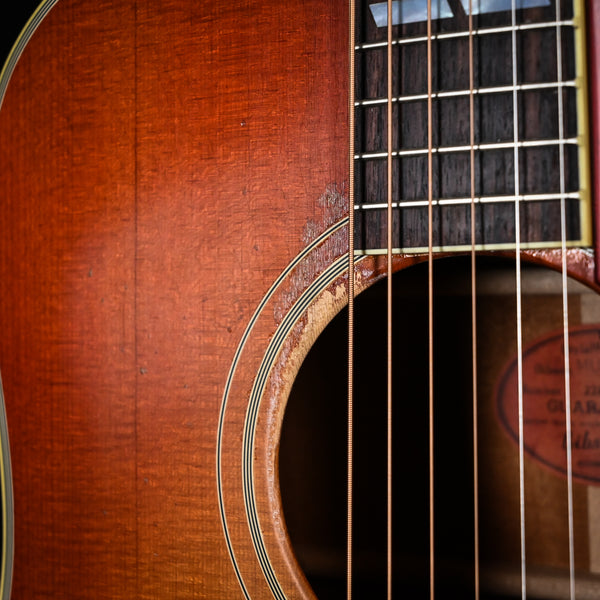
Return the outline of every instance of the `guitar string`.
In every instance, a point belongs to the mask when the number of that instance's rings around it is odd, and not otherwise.
[[[475,600],[479,600],[479,512],[478,491],[479,487],[478,464],[478,405],[477,356],[476,290],[476,248],[475,177],[475,127],[474,104],[474,39],[473,16],[473,0],[469,0],[469,15],[468,19],[469,35],[469,116],[470,144],[470,190],[471,194],[470,213],[471,227],[470,231],[471,241],[471,322],[472,384],[473,477],[473,504],[474,552],[474,592]]]
[[[387,599],[391,600],[392,596],[392,459],[392,306],[393,300],[392,296],[393,208],[393,105],[393,58],[392,35],[393,31],[392,8],[392,0],[387,0],[387,154],[387,294],[387,513],[386,517],[387,529]]]
[[[573,491],[572,458],[572,435],[571,412],[570,379],[569,328],[569,311],[568,296],[566,230],[565,170],[564,131],[564,119],[563,90],[559,86],[557,96],[557,108],[559,148],[559,181],[561,197],[560,204],[561,234],[561,263],[563,330],[564,365],[565,407],[565,423],[567,475],[567,499],[569,574],[569,592],[571,600],[575,600],[574,545]],[[555,11],[557,20],[556,33],[556,45],[557,79],[559,83],[563,81],[562,54],[562,32],[558,21],[561,11],[561,0],[556,0]]]
[[[522,318],[522,310],[521,259],[520,204],[519,200],[520,186],[518,101],[517,43],[516,0],[511,0],[511,20],[512,28],[511,39],[512,61],[512,78],[513,90],[512,94],[513,122],[513,140],[514,148],[513,152],[514,172],[515,205],[515,258],[516,308],[517,377],[519,446],[519,508],[521,591],[522,600],[526,600],[526,562],[525,517],[524,453],[523,384]]]
[[[427,135],[428,141],[428,236],[428,320],[429,400],[428,406],[429,468],[429,574],[430,600],[434,600],[435,594],[435,555],[434,532],[434,456],[433,387],[434,383],[433,376],[433,113],[432,106],[433,94],[432,85],[433,81],[432,62],[432,0],[427,0],[427,123],[428,131]]]
[[[352,591],[353,499],[353,440],[354,428],[353,424],[354,404],[354,301],[354,226],[355,220],[354,210],[355,202],[354,173],[355,113],[354,103],[355,81],[355,17],[356,13],[355,0],[349,0],[349,102],[348,106],[349,132],[349,174],[348,207],[349,220],[348,229],[348,301],[347,382],[347,505],[346,590],[347,600],[352,600]]]

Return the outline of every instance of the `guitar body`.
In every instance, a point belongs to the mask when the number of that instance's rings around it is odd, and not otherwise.
[[[15,64],[0,110],[0,366],[8,427],[14,503],[14,555],[12,593],[13,599],[315,598],[294,556],[282,512],[278,471],[279,440],[286,402],[299,367],[319,333],[347,303],[348,231],[348,7],[332,0],[195,2],[188,0],[61,0],[40,5],[47,12]],[[385,276],[385,258],[370,256],[356,262],[357,293]],[[595,263],[592,252],[570,250],[570,274],[594,287]],[[559,251],[531,251],[524,258],[559,269]],[[401,270],[426,258],[412,255],[395,257],[393,270]]]
[[[0,113],[1,159],[0,362],[10,436],[15,512],[14,598],[243,598],[236,570],[252,598],[270,597],[245,524],[238,451],[248,392],[261,354],[289,305],[269,305],[251,334],[258,344],[238,367],[225,416],[222,412],[225,385],[244,332],[272,283],[310,242],[347,214],[347,11],[344,4],[319,0],[299,3],[263,2],[116,1],[94,2],[59,0],[36,30],[14,70]],[[318,256],[313,255],[303,278],[296,273],[278,293],[290,303],[327,264],[345,252],[343,232]],[[277,548],[272,562],[287,591],[295,598],[303,578],[283,561],[291,559]],[[220,418],[224,419],[223,461],[223,507],[219,496],[216,458]],[[228,524],[230,540],[224,535],[221,507]]]

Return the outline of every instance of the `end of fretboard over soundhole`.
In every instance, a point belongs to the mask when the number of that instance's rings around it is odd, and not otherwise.
[[[578,2],[561,0],[558,10],[554,0],[517,0],[514,21],[510,2],[451,0],[433,15],[431,43],[427,39],[427,2],[423,0],[424,11],[403,12],[400,2],[393,5],[392,90],[388,92],[387,10],[383,19],[377,1],[360,3],[355,52],[355,250],[378,253],[387,247],[388,204],[393,212],[393,248],[398,251],[420,251],[427,248],[430,226],[436,251],[461,250],[472,247],[471,218],[475,218],[475,246],[482,249],[556,247],[565,239],[568,246],[592,245],[589,129],[584,32],[578,27],[584,7]],[[388,198],[388,171],[391,158],[392,193]],[[521,225],[516,236],[516,207]],[[392,148],[388,149],[388,129],[392,136]],[[469,32],[469,10],[474,14]],[[426,66],[431,61],[431,82]],[[388,124],[389,104],[392,122]]]

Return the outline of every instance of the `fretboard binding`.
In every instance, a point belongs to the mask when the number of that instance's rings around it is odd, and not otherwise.
[[[472,89],[474,94],[490,94],[509,93],[515,91],[532,91],[548,89],[575,88],[577,84],[575,80],[569,80],[562,82],[542,82],[536,83],[518,84],[515,88],[511,85],[477,88]],[[435,91],[432,95],[432,99],[455,97],[470,96],[470,90]],[[404,103],[427,100],[428,94],[416,94],[414,95],[408,95],[392,97],[390,101]],[[355,102],[355,107],[365,106],[384,105],[388,103],[388,98],[375,98]]]
[[[510,25],[499,27],[477,29],[473,30],[473,36],[479,36],[493,34],[499,34],[508,32],[547,28],[568,27],[574,27],[574,20],[562,20],[560,21],[554,21],[535,23],[529,23],[519,24],[515,26]],[[431,40],[443,40],[460,38],[469,36],[469,31],[461,31],[457,32],[446,32],[432,35]],[[392,45],[404,45],[416,43],[422,43],[427,41],[427,36],[416,36],[396,39],[392,41]],[[375,42],[359,44],[355,45],[355,51],[383,48],[387,46],[387,41]]]
[[[569,192],[564,194],[558,193],[532,194],[525,194],[515,197],[514,195],[498,196],[489,196],[475,197],[472,201],[476,204],[512,203],[516,200],[520,202],[533,202],[559,200],[563,198],[576,200],[580,199],[580,192]],[[433,206],[470,205],[471,201],[470,197],[456,198],[434,199]],[[427,207],[429,203],[428,200],[415,200],[411,201],[392,202],[392,208],[404,208]],[[388,207],[388,203],[358,203],[354,205],[354,210],[382,210]]]
[[[578,138],[569,138],[561,140],[556,139],[552,140],[522,140],[518,142],[504,142],[474,145],[473,149],[477,151],[485,151],[501,149],[513,149],[515,146],[519,148],[554,146],[561,146],[567,144],[578,145]],[[467,152],[471,150],[471,145],[463,145],[459,146],[434,147],[431,153],[438,154],[461,152]],[[406,157],[424,155],[428,154],[429,148],[420,148],[416,149],[393,151],[391,157]],[[375,152],[373,153],[365,153],[355,154],[355,160],[374,160],[388,158],[388,152]]]

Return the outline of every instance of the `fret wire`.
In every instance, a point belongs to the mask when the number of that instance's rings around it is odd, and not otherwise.
[[[561,27],[575,27],[575,22],[571,19],[566,20],[539,22],[519,24],[515,26],[505,26],[476,29],[474,35],[479,36],[503,33],[509,33],[515,31],[525,31],[535,29],[541,29]],[[469,31],[459,31],[457,32],[445,32],[432,35],[431,39],[435,41],[453,39],[469,36]],[[392,40],[392,45],[404,45],[427,42],[427,36],[415,36]],[[355,51],[367,50],[385,47],[388,43],[386,40],[379,42],[369,42],[355,45]]]
[[[535,91],[549,89],[577,88],[577,82],[573,80],[558,82],[548,82],[522,83],[515,86],[509,85],[480,88],[474,88],[473,93],[480,95],[510,93],[516,89],[518,91]],[[449,90],[436,92],[432,94],[433,99],[444,98],[461,97],[470,95],[470,90]],[[411,102],[427,100],[427,94],[410,95],[400,96],[392,98],[392,102]],[[388,98],[375,98],[360,100],[355,102],[356,107],[381,105],[387,103]]]
[[[522,600],[526,600],[526,558],[525,535],[525,504],[524,471],[524,438],[523,393],[523,359],[522,338],[521,263],[520,207],[518,199],[520,189],[518,111],[518,94],[516,88],[518,78],[517,69],[516,0],[511,0],[512,46],[512,66],[513,90],[513,124],[514,158],[515,213],[516,300],[517,334],[518,408],[519,448],[519,496],[521,571],[521,590]]]
[[[574,547],[573,496],[572,449],[571,445],[572,435],[571,412],[570,379],[569,330],[569,315],[567,269],[566,224],[566,206],[564,197],[562,197],[560,206],[561,224],[561,263],[562,291],[564,364],[565,408],[566,449],[567,467],[568,538],[569,564],[569,582],[570,600],[575,600]],[[556,27],[556,36],[557,81],[562,81],[562,40],[561,27]],[[565,164],[564,147],[562,144],[559,149],[559,165],[560,190],[563,194],[566,188],[565,177]],[[564,111],[562,90],[558,94],[558,121],[559,139],[562,140],[564,136]],[[556,0],[556,15],[559,19],[561,5],[560,0]]]
[[[470,244],[467,242],[444,245],[433,245],[433,252],[446,254],[450,253],[459,252],[463,254],[470,251]],[[394,254],[417,256],[418,255],[426,255],[428,251],[427,244],[398,247],[394,247]],[[514,251],[515,247],[514,243],[506,242],[490,242],[483,244],[476,244],[476,251],[494,251],[498,250],[505,251],[511,250]],[[560,240],[539,242],[521,243],[521,249],[531,251],[542,250],[546,250],[550,248],[560,248]],[[381,256],[386,253],[386,248],[373,247],[355,251],[355,256]],[[566,246],[581,248],[580,242],[576,240],[572,242],[570,240]]]
[[[475,150],[484,151],[503,149],[521,148],[562,146],[567,145],[578,145],[578,138],[540,140],[522,140],[518,141],[481,144],[475,145]],[[451,146],[435,147],[430,151],[433,153],[445,153],[466,152],[470,150],[470,145],[464,145],[462,146]],[[407,157],[428,154],[429,149],[423,148],[417,149],[392,151],[392,157]],[[370,153],[355,154],[355,160],[369,160],[387,158],[388,152],[374,152]]]
[[[474,197],[475,204],[509,203],[513,203],[517,200],[520,202],[535,202],[557,200],[562,198],[569,199],[580,200],[581,196],[579,192],[565,192],[567,193],[538,194],[518,195],[494,196]],[[461,198],[433,199],[433,206],[468,205],[471,200],[468,196]],[[401,209],[405,208],[424,207],[428,206],[428,200],[410,200],[391,203],[392,207]],[[383,209],[387,207],[387,203],[354,203],[354,210],[367,210]]]

